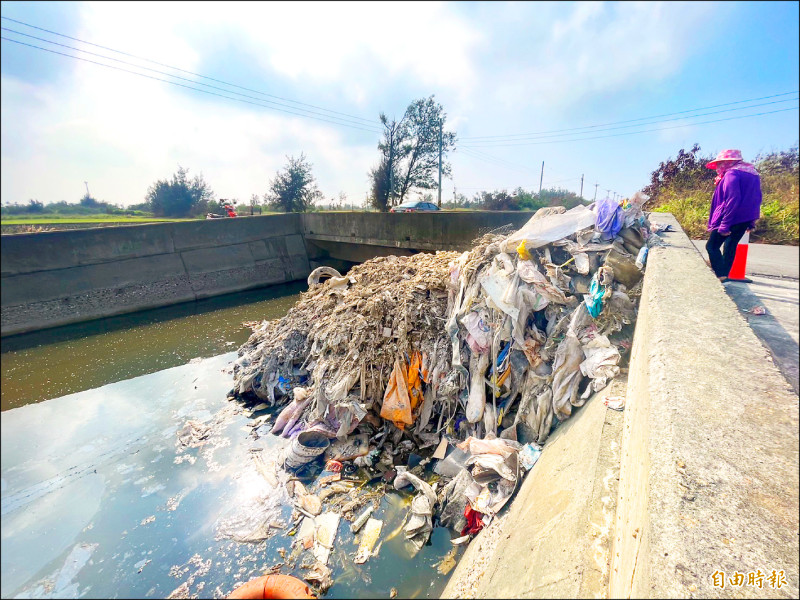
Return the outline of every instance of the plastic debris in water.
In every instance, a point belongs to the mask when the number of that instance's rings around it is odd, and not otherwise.
[[[355,519],[350,528],[352,533],[357,533],[366,522],[369,517],[374,510],[374,506],[370,505],[361,515]]]
[[[383,523],[381,520],[369,518],[364,528],[358,550],[357,554],[354,560],[355,564],[362,564],[368,560],[373,554],[373,549],[380,535]]]
[[[443,575],[447,575],[455,566],[457,562],[456,559],[457,547],[453,547],[436,565],[438,572]]]

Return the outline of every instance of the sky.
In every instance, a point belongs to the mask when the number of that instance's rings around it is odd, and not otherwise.
[[[306,155],[326,202],[343,193],[348,203],[362,204],[369,189],[368,172],[379,161],[380,112],[399,119],[412,101],[433,95],[447,114],[445,128],[458,134],[456,149],[449,155],[453,175],[442,182],[443,201],[488,190],[543,187],[568,189],[585,197],[629,196],[646,185],[659,163],[698,143],[703,155],[737,147],[749,161],[759,153],[787,149],[797,143],[800,40],[798,2],[454,2],[241,2],[1,2],[0,194],[3,203],[79,201],[88,189],[96,199],[126,206],[143,202],[149,186],[183,168],[202,176],[218,197],[246,203],[253,193],[262,196],[289,156]]]

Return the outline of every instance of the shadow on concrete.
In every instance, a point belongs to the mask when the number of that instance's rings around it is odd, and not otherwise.
[[[799,354],[800,347],[790,334],[769,311],[763,315],[754,315],[747,312],[756,306],[763,306],[765,299],[792,305],[797,303],[780,296],[773,296],[767,293],[759,295],[754,294],[750,289],[750,283],[729,282],[725,284],[726,293],[735,303],[760,341],[769,351],[775,364],[787,380],[796,394],[799,394],[800,364]],[[780,287],[775,285],[759,283],[760,287]]]

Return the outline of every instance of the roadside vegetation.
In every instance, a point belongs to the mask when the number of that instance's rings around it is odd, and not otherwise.
[[[462,194],[458,194],[455,199],[447,202],[443,200],[442,208],[453,210],[482,210],[505,211],[535,211],[540,208],[554,206],[563,206],[570,209],[580,204],[587,205],[591,202],[575,193],[561,188],[544,189],[539,192],[529,191],[519,187],[509,192],[508,190],[482,191],[477,193],[470,199]]]
[[[700,155],[700,146],[696,144],[687,152],[682,148],[676,157],[661,163],[651,175],[651,183],[643,190],[651,197],[645,209],[660,212],[669,212],[673,214],[691,239],[707,239],[708,235],[706,229],[714,186],[715,171],[704,167],[714,157]],[[787,150],[767,153],[757,156],[753,161],[761,176],[763,200],[761,210],[761,217],[750,237],[753,242],[789,245],[798,245],[800,234],[798,227],[800,210],[798,195],[798,145]]]
[[[308,161],[302,152],[299,158],[287,156],[287,164],[282,170],[278,171],[270,183],[269,190],[263,198],[271,210],[281,212],[306,212],[312,209],[317,201],[323,196],[319,190],[315,179],[312,173],[312,166]]]

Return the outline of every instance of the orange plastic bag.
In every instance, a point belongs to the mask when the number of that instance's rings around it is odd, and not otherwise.
[[[405,426],[413,424],[411,400],[409,396],[409,383],[405,366],[401,363],[400,359],[396,359],[384,397],[383,404],[381,409],[380,416],[385,419],[393,422],[399,429],[403,430]]]
[[[421,388],[423,373],[421,373],[422,358],[419,352],[415,351],[412,355],[410,364],[408,368],[407,383],[408,394],[410,401],[411,411],[415,410],[417,406],[421,403],[423,399],[422,388]]]

